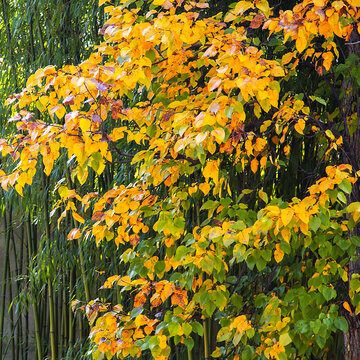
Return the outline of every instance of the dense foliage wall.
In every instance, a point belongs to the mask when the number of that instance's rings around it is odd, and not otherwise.
[[[100,0],[106,16],[100,31],[104,41],[80,60],[96,33],[92,6],[57,23],[63,30],[66,24],[76,34],[84,23],[89,27],[68,45],[69,37],[51,28],[46,4],[39,9],[44,28],[29,50],[45,46],[41,68],[27,78],[25,89],[10,96],[6,102],[11,112],[6,131],[14,133],[1,139],[2,165],[0,180],[5,196],[6,245],[13,242],[13,214],[21,215],[19,225],[26,243],[18,255],[27,259],[27,271],[17,270],[17,303],[20,310],[31,306],[35,319],[37,359],[88,356],[96,358],[191,359],[281,359],[360,358],[358,315],[360,311],[359,231],[360,199],[357,179],[359,174],[359,32],[360,4],[357,0],[339,1],[311,0],[269,4],[266,0],[229,2],[198,2],[177,0],[119,1],[115,6]],[[15,357],[26,356],[26,342],[22,345],[24,330],[14,326],[17,333],[8,340]],[[10,44],[7,60],[14,75],[20,69]],[[12,284],[6,261],[3,285],[10,294]],[[10,311],[13,323],[20,312],[14,312]],[[78,50],[80,38],[85,51]]]

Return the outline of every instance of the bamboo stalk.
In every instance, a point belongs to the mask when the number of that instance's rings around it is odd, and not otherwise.
[[[13,299],[12,292],[12,287],[11,272],[10,265],[9,263],[8,272],[8,277],[7,282],[9,297],[9,299]],[[14,325],[15,327],[14,320],[14,315],[13,308],[11,305],[11,308],[9,310],[9,322],[11,331],[14,332]],[[11,347],[12,359],[16,359],[16,355],[15,338],[13,334],[12,334],[10,339]]]
[[[28,309],[26,309],[25,320],[25,334],[24,351],[24,360],[28,360],[29,348],[29,313]]]
[[[14,55],[13,48],[11,44],[12,37],[11,33],[11,29],[9,19],[8,9],[8,5],[5,0],[1,0],[2,9],[2,13],[6,29],[7,39],[7,43],[10,56],[10,61],[13,74],[13,78],[15,82],[15,88],[18,89],[18,85],[17,80],[18,82],[17,72]]]
[[[47,281],[48,287],[48,294],[49,310],[50,330],[51,351],[51,358],[52,360],[56,360],[56,342],[55,338],[56,334],[55,328],[56,330],[54,315],[54,304],[53,293],[53,289],[50,277],[49,276]]]
[[[24,312],[27,312],[26,307],[21,306],[21,311],[19,315],[20,319],[20,320],[18,328],[18,341],[17,339],[18,347],[20,343],[21,345],[21,358],[24,359],[25,357],[24,341],[23,326],[23,322]],[[19,271],[17,275],[19,276],[23,273],[24,253],[24,227],[22,222],[20,238],[21,238],[20,246],[21,244],[20,250]],[[19,286],[18,287],[18,293],[22,292],[21,291],[20,284],[18,281]]]
[[[30,292],[31,302],[33,310],[34,321],[35,333],[36,351],[38,360],[43,360],[40,327],[38,309],[36,299],[32,288],[30,288]],[[29,269],[32,263],[32,256],[33,258],[32,247],[33,243],[31,234],[31,230],[30,215],[27,222],[26,223],[26,230],[28,242],[28,249],[29,267]]]
[[[75,273],[75,269],[71,269],[70,271],[69,290],[69,302],[68,321],[68,328],[69,326],[68,333],[68,337],[69,341],[68,342],[69,350],[71,351],[73,347],[74,343],[74,325],[75,323],[73,313],[72,314],[71,302],[73,291],[73,286]]]
[[[13,305],[11,309],[13,320],[12,318],[13,327],[12,332],[14,335],[12,339],[12,350],[14,350],[14,360],[19,360],[20,354],[20,342],[21,332],[20,334],[21,326],[21,308],[18,315],[18,318],[15,323],[14,320]],[[15,268],[14,270],[15,278],[20,275],[20,266],[15,242],[15,238],[11,219],[10,232],[10,236],[12,245]],[[15,282],[16,292],[18,295],[21,291],[19,282]],[[9,299],[13,299],[12,295],[10,290]],[[10,277],[10,283],[12,283],[12,279]],[[9,266],[9,271],[11,268]],[[17,305],[20,306],[20,304]]]
[[[0,354],[3,359],[3,350],[2,341],[4,333],[4,324],[5,312],[6,294],[7,286],[6,288],[7,275],[7,271],[9,264],[9,258],[10,238],[10,234],[7,228],[7,224],[6,215],[4,212],[5,237],[5,248],[4,259],[2,283],[2,299],[0,311]],[[11,205],[9,211],[13,211]]]
[[[188,356],[188,360],[193,360],[192,352],[189,348],[187,351]]]
[[[204,321],[203,325],[204,333],[204,351],[205,359],[209,359],[209,324],[209,320],[207,317]]]

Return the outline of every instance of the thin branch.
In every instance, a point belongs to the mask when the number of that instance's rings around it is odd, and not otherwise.
[[[360,44],[360,41],[355,41],[357,42],[350,42],[344,44],[346,45],[355,45]]]

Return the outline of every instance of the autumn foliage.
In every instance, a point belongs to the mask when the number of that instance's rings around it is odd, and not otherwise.
[[[326,117],[322,115],[329,104],[318,90],[304,96],[291,85],[300,81],[301,67],[308,66],[319,77],[329,75],[340,60],[338,44],[349,41],[351,35],[359,30],[360,2],[356,0],[341,1],[305,0],[290,10],[275,12],[265,0],[235,2],[229,13],[207,16],[207,2],[154,0],[145,11],[130,1],[122,1],[118,7],[104,4],[108,19],[100,31],[105,39],[85,62],[60,68],[49,66],[31,75],[23,92],[8,97],[15,113],[9,121],[17,123],[15,136],[1,140],[2,155],[12,157],[10,169],[1,170],[1,186],[6,190],[12,187],[21,195],[41,170],[49,176],[66,161],[67,173],[54,189],[53,225],[60,229],[67,216],[72,215],[74,227],[67,235],[67,240],[95,241],[100,253],[104,242],[114,242],[126,273],[108,274],[101,290],[114,289],[119,293],[119,303],[108,303],[100,297],[87,303],[82,298],[73,302],[74,309],[83,308],[91,325],[92,354],[95,359],[149,356],[158,360],[165,360],[177,351],[187,352],[190,360],[196,343],[199,358],[262,359],[323,358],[337,333],[348,331],[348,318],[360,313],[360,275],[348,278],[348,265],[355,257],[360,238],[351,234],[360,217],[360,203],[347,201],[358,176],[351,166],[334,160],[342,150],[343,140],[341,131],[332,125],[338,115],[335,110]],[[283,174],[293,153],[292,142],[310,138],[319,142],[319,153],[326,163],[316,182],[290,199],[274,185],[290,174]],[[82,187],[111,167],[124,171],[129,164],[134,175],[127,183],[119,183],[116,179],[101,192],[83,192]],[[270,173],[276,180],[272,186],[266,184]]]

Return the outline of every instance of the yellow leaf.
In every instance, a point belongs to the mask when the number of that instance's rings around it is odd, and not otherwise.
[[[208,132],[203,132],[205,133],[201,133],[197,134],[197,135],[195,139],[195,143],[198,145],[202,144],[205,139],[207,138],[208,134]]]
[[[299,119],[297,123],[294,128],[295,128],[295,129],[298,133],[303,135],[303,131],[305,127],[305,123],[304,119]]]
[[[120,276],[119,275],[115,275],[113,276],[112,276],[108,278],[107,279],[101,288],[106,289],[114,288],[113,287],[113,285],[115,281],[119,280]]]
[[[211,160],[209,161],[208,161],[203,171],[203,174],[206,179],[212,178],[215,184],[219,183],[218,182],[219,176],[219,170],[218,168],[220,160]]]
[[[289,224],[293,217],[294,213],[292,209],[291,208],[287,208],[285,209],[281,209],[281,219],[285,227],[286,226]]]
[[[268,201],[268,196],[264,191],[260,190],[259,191],[259,196],[261,200],[263,200],[267,205]]]
[[[168,0],[153,0],[153,4],[155,5],[159,5],[163,7],[165,9],[169,9],[173,7],[172,3]]]
[[[250,8],[254,8],[253,1],[238,1],[236,5],[234,11],[236,15],[240,15]]]
[[[171,298],[171,301],[172,305],[177,305],[182,309],[184,309],[188,302],[187,293],[185,290],[178,289],[177,288]]]
[[[220,357],[221,356],[221,352],[219,348],[218,347],[212,352],[211,357],[216,358]]]
[[[221,82],[221,79],[217,77],[212,77],[214,78],[211,78],[208,84],[208,87],[209,91],[212,91],[216,89],[220,86]]]
[[[297,39],[296,40],[296,49],[297,49],[299,53],[301,53],[305,50],[307,43],[307,39],[305,35],[305,31],[302,29],[300,29],[298,35]]]
[[[203,126],[208,125],[213,126],[216,122],[216,118],[213,114],[207,113],[206,113],[203,119],[202,127]]]
[[[110,133],[110,138],[111,136],[112,141],[116,141],[123,138],[124,136],[124,127],[119,127],[121,128],[115,128],[113,129],[111,135]]]
[[[73,211],[72,215],[75,220],[81,223],[84,223],[85,222],[84,218],[81,217],[78,213],[74,212]]]
[[[270,120],[266,120],[260,127],[260,132],[265,132],[272,123],[272,121]]]
[[[282,258],[283,260],[284,254],[284,253],[280,248],[279,244],[277,244],[275,245],[276,249],[274,252],[274,256],[275,260],[277,263],[281,262]]]
[[[130,277],[129,276],[126,276],[122,277],[118,280],[117,285],[120,286],[128,286],[132,285],[132,282]]]
[[[360,0],[348,0],[347,2],[352,6],[359,7],[360,7]]]
[[[79,122],[79,125],[83,133],[85,133],[89,130],[91,125],[91,121],[88,119],[84,117],[82,117]]]
[[[281,64],[284,65],[288,64],[292,59],[294,56],[295,55],[291,52],[289,53],[287,53],[282,56]]]
[[[167,337],[164,335],[160,335],[162,336],[158,336],[158,337],[160,341],[159,345],[158,345],[161,349],[165,349],[167,346]]]
[[[15,189],[22,197],[23,195],[23,186],[19,184],[17,184],[15,185]]]
[[[256,2],[256,7],[261,10],[266,17],[269,17],[271,13],[271,11],[269,6],[268,1],[264,0],[259,0],[261,1]]]
[[[223,128],[217,128],[211,132],[211,135],[214,136],[215,139],[218,144],[221,144],[224,140],[225,136],[225,132]]]
[[[210,186],[209,184],[205,182],[206,183],[202,183],[199,185],[199,189],[205,194],[203,195],[207,195],[208,194],[210,190]]]
[[[313,0],[314,5],[320,7],[324,7],[327,1],[323,0]]]
[[[357,222],[360,217],[360,212],[358,211],[354,211],[356,212],[352,213],[352,216],[355,223]]]
[[[277,77],[281,77],[285,76],[285,73],[283,68],[279,66],[277,66],[273,68],[270,71],[271,75]]]
[[[99,6],[100,6],[109,1],[110,0],[99,0]]]
[[[63,105],[59,105],[56,110],[55,112],[58,118],[61,119],[62,119],[65,114],[66,114],[66,110],[64,106]]]
[[[286,333],[281,334],[279,338],[279,343],[284,346],[285,346],[291,343],[292,341],[291,337],[290,337],[288,332]]]
[[[285,242],[289,243],[291,236],[291,231],[287,228],[283,228],[281,232],[282,237]]]

